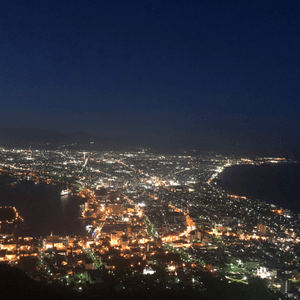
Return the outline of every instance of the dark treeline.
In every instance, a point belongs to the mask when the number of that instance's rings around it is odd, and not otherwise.
[[[0,265],[0,291],[1,295],[8,295],[11,297],[30,297],[31,300],[40,299],[58,299],[68,299],[79,300],[98,299],[109,300],[113,299],[132,300],[138,299],[149,300],[155,299],[159,300],[168,299],[177,300],[181,299],[226,300],[270,300],[279,299],[279,296],[284,299],[283,295],[273,295],[268,292],[265,286],[264,281],[258,278],[252,278],[247,285],[240,283],[228,283],[224,280],[218,278],[210,279],[205,282],[206,292],[201,292],[195,289],[154,291],[150,290],[116,291],[113,284],[105,289],[96,289],[84,291],[80,293],[71,291],[66,286],[60,285],[48,285],[44,283],[33,280],[24,272],[16,267],[3,263]]]

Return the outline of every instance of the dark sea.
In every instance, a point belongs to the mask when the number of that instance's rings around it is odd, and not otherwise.
[[[300,213],[300,163],[280,163],[276,164],[264,164],[259,166],[247,165],[238,165],[226,168],[221,174],[220,178],[223,189],[227,190],[237,195],[245,196],[249,198],[254,198],[277,205],[285,209],[289,209],[295,213]]]
[[[22,236],[44,237],[53,232],[53,235],[73,235],[82,233],[82,223],[78,218],[80,211],[80,204],[84,203],[84,201],[81,197],[68,195],[64,196],[59,195],[62,187],[44,184],[36,184],[31,181],[23,181],[19,184],[12,186],[7,184],[4,178],[0,181],[0,206],[14,206],[25,221],[25,226],[22,226],[22,230],[17,233]]]

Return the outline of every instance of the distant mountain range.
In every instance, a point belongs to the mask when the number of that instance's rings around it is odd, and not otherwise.
[[[77,147],[106,146],[112,146],[117,144],[116,142],[103,137],[96,136],[85,132],[77,131],[66,133],[61,132],[53,130],[40,129],[36,128],[0,128],[0,145],[4,146],[17,147],[31,147],[29,146],[47,148],[62,146],[67,147],[72,147],[79,148]]]
[[[78,150],[118,150],[122,151],[139,150],[142,148],[149,148],[149,146],[141,144],[130,144],[130,140],[126,143],[118,141],[120,140],[103,137],[80,131],[62,132],[56,130],[52,130],[36,128],[0,128],[0,146],[6,147],[25,148],[45,149],[52,150],[63,148]],[[155,149],[151,147],[152,152],[156,150],[163,153],[173,153],[178,150],[160,147]]]
[[[0,146],[22,148],[29,148],[30,146],[37,149],[44,149],[53,150],[61,148],[65,148],[77,150],[118,150],[122,151],[137,150],[143,148],[149,148],[151,145],[151,152],[154,152],[168,154],[178,154],[187,153],[190,155],[199,154],[199,151],[207,151],[210,149],[199,149],[186,145],[185,149],[179,146],[172,145],[168,147],[160,147],[156,145],[138,144],[140,143],[131,144],[129,140],[126,144],[117,140],[91,134],[87,132],[78,131],[66,132],[62,132],[55,130],[51,130],[35,128],[0,128]],[[288,149],[284,149],[281,151],[273,153],[270,151],[265,151],[266,153],[244,151],[244,154],[248,155],[275,156],[282,156],[296,158],[300,158],[300,149],[295,149],[292,151]],[[216,149],[212,148],[211,151],[221,152],[226,155],[239,154],[238,151],[228,150],[226,152],[226,147],[221,146]]]

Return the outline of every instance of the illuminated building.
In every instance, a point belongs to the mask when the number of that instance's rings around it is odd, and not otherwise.
[[[68,246],[68,241],[67,239],[63,239],[56,235],[52,235],[52,232],[51,235],[46,237],[44,240],[44,247],[47,249],[52,248],[63,249]]]
[[[115,215],[123,215],[124,211],[124,207],[123,204],[115,203],[114,204],[110,204],[108,205],[108,209],[110,212],[110,214]]]
[[[150,267],[145,267],[143,270],[143,275],[152,275],[157,271],[155,271]]]
[[[123,236],[121,239],[121,242],[122,250],[124,250],[128,249],[129,240],[127,236]]]
[[[112,231],[114,232],[111,232],[111,236],[110,245],[113,246],[114,246],[119,244],[119,239],[118,235],[116,231]]]
[[[252,269],[256,269],[260,267],[260,264],[258,260],[251,259],[247,261],[246,262],[246,268],[252,270]]]
[[[130,225],[128,225],[126,229],[126,232],[127,236],[131,237],[132,233],[132,226]]]
[[[262,224],[263,223],[258,223],[257,226],[257,230],[263,234],[264,236],[266,233],[267,226]]]

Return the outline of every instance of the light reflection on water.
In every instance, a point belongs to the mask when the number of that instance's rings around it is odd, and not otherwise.
[[[47,236],[52,232],[56,235],[73,235],[83,233],[81,223],[78,219],[81,204],[85,202],[85,200],[77,196],[67,195],[61,196],[60,194],[62,187],[43,184],[36,185],[32,182],[22,182],[13,186],[7,185],[3,179],[0,183],[0,206],[10,205],[15,207],[23,218],[28,229],[18,233],[21,235],[34,236]]]

